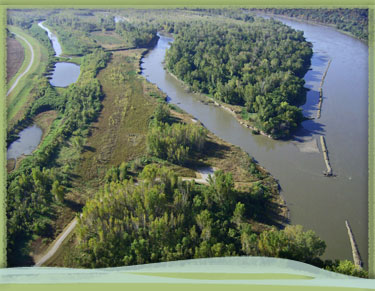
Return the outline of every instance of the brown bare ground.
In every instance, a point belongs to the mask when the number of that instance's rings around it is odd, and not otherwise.
[[[42,140],[47,136],[50,130],[51,126],[53,122],[56,118],[58,113],[54,110],[48,110],[50,111],[46,111],[39,114],[34,118],[35,123],[41,128],[43,133],[42,136]]]
[[[22,46],[19,42],[19,41],[13,38],[7,38],[7,82],[9,82],[12,77],[16,74],[22,65],[22,64],[24,60],[24,50]]]

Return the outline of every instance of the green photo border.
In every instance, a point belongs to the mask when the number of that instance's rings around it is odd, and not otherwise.
[[[375,172],[374,168],[375,158],[374,152],[375,140],[375,119],[374,115],[375,103],[374,77],[375,59],[374,55],[375,37],[374,21],[375,13],[375,0],[262,0],[162,0],[158,1],[152,0],[106,0],[105,6],[101,0],[0,0],[0,57],[1,61],[6,59],[6,36],[5,29],[7,8],[62,8],[66,7],[99,8],[124,8],[129,7],[152,8],[186,6],[208,6],[213,7],[224,6],[255,6],[262,8],[278,6],[278,7],[321,8],[369,8],[369,138],[369,179],[368,183],[369,188],[368,203],[369,219],[368,223],[369,253],[368,261],[370,278],[375,279],[375,182],[374,178]],[[5,80],[6,72],[5,60],[0,64],[0,94],[4,97],[0,99],[0,225],[0,268],[6,268],[6,141],[6,85]],[[214,283],[210,284],[187,284],[179,283],[146,283],[104,283],[110,285],[111,290],[134,290],[147,290],[151,288],[155,290],[189,290],[193,289],[202,290],[226,290],[230,289],[247,290],[300,290],[302,286],[292,286],[294,281],[290,281],[290,287],[283,284],[270,285],[258,282],[253,285],[245,284],[228,285],[228,282],[221,284]],[[6,284],[3,290],[21,290],[25,288],[32,290],[64,290],[68,288],[72,290],[101,290],[107,287],[100,283],[84,283],[58,284],[54,285],[33,283],[33,285],[19,283],[21,284]],[[322,286],[318,287],[306,284],[302,290],[341,290],[343,286],[325,282],[322,278]],[[375,280],[366,280],[372,281],[372,285],[364,284],[358,284],[358,289],[349,284],[345,290],[375,290]],[[5,275],[0,272],[0,285]],[[355,279],[359,282],[365,279]],[[39,274],[39,269],[34,269]],[[69,276],[65,275],[68,281]]]

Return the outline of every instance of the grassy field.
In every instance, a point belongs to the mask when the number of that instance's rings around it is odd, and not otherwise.
[[[9,30],[18,34],[22,36],[29,41],[32,46],[34,50],[34,61],[32,66],[30,70],[19,82],[17,86],[7,98],[8,110],[8,127],[24,116],[23,115],[25,110],[32,101],[30,97],[30,93],[32,89],[36,82],[40,77],[47,64],[48,57],[48,53],[47,49],[43,46],[35,39],[27,34],[27,32],[17,27],[12,26],[8,26]],[[25,50],[25,60],[22,66],[18,72],[22,72],[29,62],[31,54],[29,49],[27,47]],[[11,85],[15,77],[13,77],[9,85]],[[25,46],[27,44],[22,44]]]
[[[102,103],[103,107],[101,114],[97,122],[92,125],[93,128],[91,136],[89,137],[85,146],[86,150],[83,154],[79,169],[80,174],[84,180],[91,180],[102,177],[108,168],[112,166],[117,166],[123,161],[129,161],[145,154],[146,150],[145,143],[148,126],[148,122],[155,108],[156,100],[148,96],[144,93],[149,89],[143,79],[137,74],[138,67],[138,61],[143,50],[134,50],[130,51],[121,51],[113,53],[112,59],[109,65],[97,75],[102,87],[105,97]]]
[[[97,77],[101,84],[105,96],[102,102],[102,110],[97,122],[93,123],[90,136],[86,140],[83,152],[80,156],[73,146],[63,148],[56,163],[63,164],[70,164],[75,168],[71,191],[66,194],[66,200],[72,205],[77,205],[77,212],[84,205],[86,200],[96,192],[106,171],[113,166],[118,166],[123,161],[130,161],[146,154],[146,147],[145,143],[149,120],[154,112],[157,100],[150,96],[150,92],[156,92],[158,88],[148,83],[138,74],[140,60],[143,50],[133,50],[131,51],[121,51],[113,53],[112,59],[105,69],[101,70]],[[71,234],[64,242],[56,254],[45,264],[52,266],[62,266],[66,255],[75,241]],[[57,220],[55,224],[58,233],[74,218],[75,212],[73,207],[58,210]],[[46,252],[49,244],[39,240],[34,242],[33,247],[35,258]]]
[[[25,56],[25,50],[20,42],[21,41],[14,38],[7,38],[7,84],[14,77],[21,67],[24,62]]]
[[[91,33],[92,38],[105,49],[111,49],[124,48],[129,46],[129,44],[124,41],[123,38],[113,31],[95,31]]]

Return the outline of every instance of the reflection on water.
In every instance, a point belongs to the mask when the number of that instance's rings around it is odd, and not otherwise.
[[[52,77],[50,81],[51,85],[59,87],[65,87],[77,81],[80,74],[80,66],[77,65],[72,63],[60,62],[61,63],[56,63],[56,68],[54,69]]]

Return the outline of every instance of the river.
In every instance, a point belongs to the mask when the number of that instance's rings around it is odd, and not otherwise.
[[[182,84],[166,72],[163,65],[166,50],[174,39],[161,36],[155,48],[143,58],[142,73],[150,82],[154,83],[167,94],[171,103],[175,104],[198,119],[211,131],[221,138],[240,147],[252,156],[278,180],[290,211],[291,224],[302,224],[305,229],[313,229],[328,245],[323,259],[352,259],[351,247],[345,224],[346,218],[350,223],[366,268],[368,260],[368,226],[367,148],[368,138],[368,47],[360,41],[337,31],[333,28],[290,20],[279,19],[284,23],[298,30],[302,30],[307,40],[313,43],[313,53],[311,69],[305,76],[306,88],[310,89],[307,94],[307,102],[302,108],[306,116],[315,117],[319,96],[319,85],[329,60],[332,61],[323,86],[323,105],[320,119],[305,121],[293,141],[276,141],[260,135],[252,135],[249,129],[245,128],[228,112],[211,104],[206,105],[201,102],[199,96],[188,92],[183,88]],[[332,168],[336,177],[324,177],[323,172],[326,168],[318,141],[320,134],[325,136]]]

